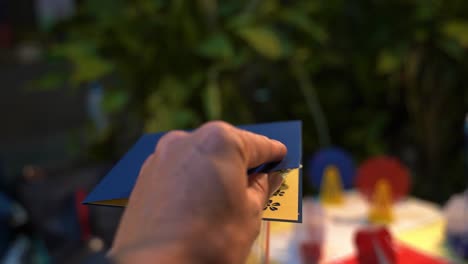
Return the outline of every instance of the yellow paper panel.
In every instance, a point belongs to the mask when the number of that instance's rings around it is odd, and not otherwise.
[[[94,202],[91,204],[100,205],[115,206],[119,206],[122,207],[126,206],[128,199],[113,199],[111,200],[106,200],[102,201]]]
[[[270,197],[269,201],[264,210],[263,217],[264,219],[275,220],[297,221],[299,218],[299,169],[292,169],[288,174],[279,190],[274,193],[272,197]]]
[[[275,192],[270,198],[268,203],[265,207],[263,215],[263,218],[269,220],[275,220],[298,221],[299,217],[299,169],[292,169],[287,175],[280,189]],[[109,200],[92,203],[98,205],[119,206],[126,206],[128,199],[113,199]]]

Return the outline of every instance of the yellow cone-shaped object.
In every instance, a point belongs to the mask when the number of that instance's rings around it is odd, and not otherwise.
[[[321,190],[320,195],[322,203],[326,205],[340,205],[343,201],[343,188],[340,174],[338,168],[332,165],[325,169],[321,185]]]
[[[376,184],[373,194],[371,202],[371,206],[369,214],[369,222],[376,224],[387,224],[393,221],[392,199],[392,194],[391,187],[387,180],[381,178]]]

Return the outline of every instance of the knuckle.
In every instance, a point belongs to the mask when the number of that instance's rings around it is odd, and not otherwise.
[[[238,143],[232,129],[233,128],[230,124],[220,121],[215,121],[205,124],[202,129],[206,136],[206,140],[210,141],[212,145],[216,147],[223,146],[230,146],[234,145]]]
[[[198,132],[202,139],[198,143],[198,148],[201,152],[206,154],[223,153],[230,153],[237,152],[242,154],[243,147],[241,138],[235,130],[233,126],[225,122],[221,121],[213,121],[207,123],[200,128]]]
[[[179,141],[187,136],[187,132],[182,131],[178,130],[174,130],[176,131],[171,131],[162,136],[159,141],[156,147],[156,149],[161,150],[165,149],[170,146]]]

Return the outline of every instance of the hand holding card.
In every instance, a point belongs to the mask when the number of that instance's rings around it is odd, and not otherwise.
[[[280,162],[266,163],[259,166],[253,165],[248,167],[248,173],[252,174],[260,172],[271,173],[273,172],[280,173],[284,176],[285,180],[279,191],[274,193],[265,205],[263,213],[263,219],[267,220],[297,222],[301,222],[302,218],[302,187],[301,160],[302,148],[301,121],[288,121],[284,122],[239,126],[238,128],[268,137],[281,142],[287,147],[288,151],[286,155]],[[140,139],[115,166],[93,191],[89,194],[84,203],[91,204],[113,206],[125,206],[144,162],[154,152],[155,146],[166,133],[157,133],[144,135]],[[160,203],[164,201],[156,201],[153,203]],[[177,195],[173,191],[170,195]],[[191,188],[196,188],[199,186],[194,186]],[[191,199],[189,196],[185,199]],[[176,164],[173,166],[180,166]]]
[[[223,122],[211,122],[192,132],[175,131],[166,134],[158,142],[156,148],[144,162],[133,190],[112,248],[111,255],[123,261],[128,260],[133,262],[149,258],[171,263],[190,259],[218,263],[240,263],[245,259],[254,240],[258,233],[263,210],[268,198],[279,186],[271,186],[271,182],[282,183],[271,177],[280,177],[280,175],[273,176],[259,170],[247,177],[247,170],[261,165],[284,160],[287,150],[283,144],[276,140],[240,129]]]

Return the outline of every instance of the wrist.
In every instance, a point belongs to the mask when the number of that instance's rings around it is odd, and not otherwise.
[[[197,234],[187,235],[169,239],[164,239],[157,241],[150,239],[148,243],[134,243],[130,245],[118,248],[112,248],[108,255],[113,261],[119,264],[134,263],[197,263],[242,263],[245,259],[250,249],[249,241],[243,240],[243,233],[238,230],[224,230],[220,232],[218,228],[211,228]]]
[[[120,251],[111,250],[108,255],[116,264],[139,263],[190,263],[202,263],[201,260],[199,261],[193,256],[190,251],[182,245],[173,245],[145,245],[132,247],[120,250]]]

